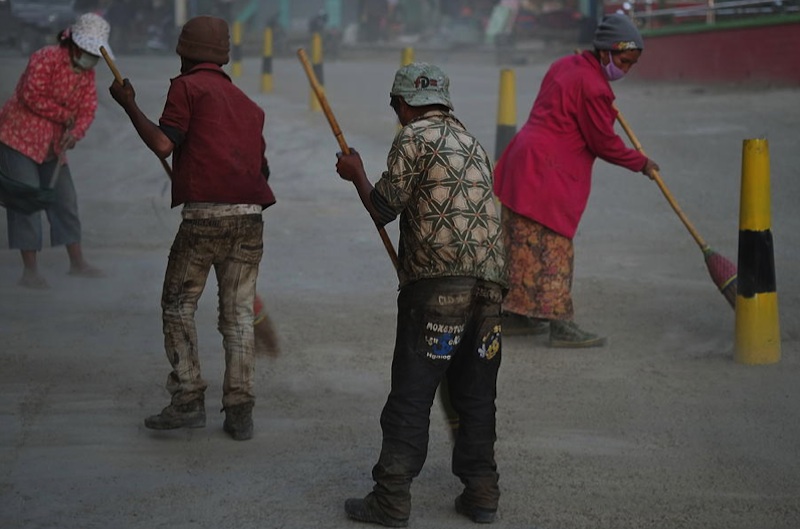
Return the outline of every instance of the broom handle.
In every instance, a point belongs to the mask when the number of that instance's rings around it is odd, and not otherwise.
[[[108,53],[104,46],[100,46],[100,51],[105,61],[113,74],[116,81],[121,84],[124,84],[124,79],[113,60]],[[172,171],[165,159],[158,157],[161,163],[169,178],[172,179]]]
[[[297,53],[303,67],[316,97],[319,102],[342,152],[345,154],[350,154],[350,149],[345,140],[343,134],[333,113],[329,105],[323,89],[319,83],[312,66],[304,49],[300,48]]]
[[[62,152],[58,157],[57,162],[49,182],[49,189],[54,189],[58,179],[62,168],[65,162],[65,154]]]
[[[686,216],[676,201],[674,197],[663,181],[658,170],[653,170],[653,178],[671,206],[697,243],[703,252],[709,248],[709,247]],[[617,115],[617,119],[636,149],[644,155],[646,154],[641,144],[623,115],[614,104]]]
[[[327,119],[340,148],[344,154],[350,154],[351,150],[346,142],[342,132],[334,115],[329,105],[324,92],[317,79],[304,48],[297,49],[297,54],[308,78],[314,93]],[[386,250],[396,270],[399,270],[399,262],[397,254],[389,237],[384,228],[375,224]]]

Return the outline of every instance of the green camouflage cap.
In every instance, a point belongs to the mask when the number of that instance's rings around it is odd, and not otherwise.
[[[452,110],[453,106],[450,100],[449,89],[449,78],[439,67],[426,63],[412,63],[402,67],[396,72],[390,95],[402,97],[409,106],[416,107],[437,104],[445,105]]]

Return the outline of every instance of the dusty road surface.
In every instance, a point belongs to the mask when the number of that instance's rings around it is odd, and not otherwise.
[[[80,201],[87,258],[108,273],[102,280],[70,278],[63,248],[43,250],[40,267],[53,288],[35,292],[16,286],[21,266],[17,251],[0,251],[0,528],[98,528],[360,528],[344,516],[343,499],[368,493],[380,441],[379,414],[386,397],[394,329],[396,278],[381,242],[351,187],[334,174],[336,143],[322,114],[309,111],[308,86],[298,61],[286,57],[274,63],[275,93],[259,94],[259,61],[254,58],[244,62],[244,75],[236,80],[267,112],[266,136],[278,203],[265,213],[266,247],[259,284],[280,335],[284,355],[258,361],[255,438],[247,442],[232,442],[221,429],[223,415],[214,413],[221,399],[222,350],[216,327],[216,285],[211,278],[197,315],[210,421],[205,429],[157,433],[144,428],[142,419],[167,404],[159,298],[169,248],[180,214],[170,209],[165,174],[106,92],[112,75],[98,65],[100,107],[88,137],[69,155]],[[634,76],[616,84],[619,105],[683,209],[713,248],[736,263],[742,140],[767,136],[771,151],[772,215],[783,356],[778,364],[754,367],[733,362],[735,315],[709,279],[700,251],[656,187],[644,177],[598,162],[591,201],[578,233],[575,296],[578,322],[609,335],[609,345],[597,350],[550,350],[541,337],[506,337],[499,383],[497,456],[503,489],[497,528],[578,529],[796,529],[800,524],[800,223],[797,206],[800,195],[800,90],[639,84]],[[380,174],[395,126],[387,95],[400,56],[326,63],[324,84],[347,141],[362,153],[370,175]],[[461,487],[450,471],[448,436],[440,409],[433,407],[428,462],[413,486],[411,527],[443,529],[470,526],[451,506]],[[456,113],[493,153],[499,68],[490,57],[458,55],[439,57],[419,53],[417,59],[438,61],[451,76]],[[173,57],[119,57],[118,66],[134,82],[142,107],[155,119],[179,62]],[[516,68],[518,124],[524,121],[550,56]],[[25,64],[21,59],[0,56],[0,94],[5,101]],[[0,243],[5,246],[5,216],[1,216]]]

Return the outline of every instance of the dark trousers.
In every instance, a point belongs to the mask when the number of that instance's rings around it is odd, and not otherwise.
[[[427,455],[431,406],[442,377],[447,376],[450,400],[460,419],[452,457],[452,471],[464,484],[465,500],[488,509],[496,509],[499,497],[498,475],[494,458],[496,382],[501,356],[500,310],[502,295],[501,286],[472,278],[459,277],[418,281],[401,289],[398,300],[397,335],[391,372],[391,391],[381,415],[383,438],[381,454],[372,472],[375,485],[372,494],[386,514],[399,519],[408,519],[411,508],[410,484],[421,470]]]

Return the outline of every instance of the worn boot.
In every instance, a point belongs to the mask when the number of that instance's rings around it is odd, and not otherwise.
[[[484,523],[486,524],[495,522],[496,513],[496,509],[489,509],[477,506],[469,502],[463,498],[463,495],[459,495],[455,500],[455,510],[459,513],[476,523]]]
[[[605,345],[606,338],[580,329],[577,324],[572,321],[562,321],[552,320],[550,323],[550,339],[549,343],[550,347],[559,348],[580,348],[599,347]]]
[[[547,333],[549,329],[547,320],[532,318],[522,315],[510,312],[502,312],[502,333],[507,336],[520,335],[538,335]]]
[[[357,521],[377,524],[389,527],[408,527],[408,519],[398,519],[390,516],[384,513],[371,493],[362,499],[356,498],[347,499],[345,503],[345,513],[352,519]]]
[[[252,410],[254,405],[253,401],[244,403],[223,408],[225,415],[223,426],[224,431],[230,435],[235,440],[241,441],[251,439],[253,435],[253,429]]]
[[[206,419],[204,403],[203,399],[197,399],[185,404],[171,404],[163,409],[159,414],[150,416],[145,419],[144,423],[147,428],[157,430],[165,430],[181,428],[199,428],[204,427],[206,423]]]

